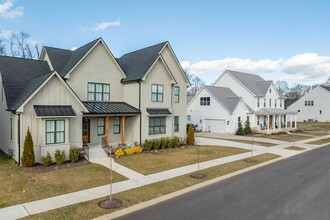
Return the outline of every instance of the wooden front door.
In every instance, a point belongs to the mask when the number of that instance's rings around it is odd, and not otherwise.
[[[84,118],[83,117],[82,130],[82,138],[85,143],[89,143],[90,141],[90,119]]]
[[[273,123],[272,125],[273,121],[273,116],[269,116],[269,128],[273,128]]]

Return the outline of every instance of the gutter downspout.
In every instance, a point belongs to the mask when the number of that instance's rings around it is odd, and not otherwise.
[[[139,102],[140,118],[140,147],[142,144],[142,119],[141,104],[141,81],[137,81],[139,85]]]
[[[21,156],[20,147],[20,114],[16,114],[18,115],[18,166],[20,166],[21,161],[20,160]]]

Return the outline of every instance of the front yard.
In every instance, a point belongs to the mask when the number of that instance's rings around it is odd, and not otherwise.
[[[247,163],[245,159],[221,165],[200,171],[207,176],[203,179],[192,179],[189,174],[141,187],[116,194],[112,197],[119,199],[123,202],[123,208],[124,208],[150,200],[188,187],[214,178],[222,176],[227,174],[271,160],[280,157],[276,155],[267,153],[252,158],[258,162],[254,163]],[[99,207],[98,203],[108,198],[108,197],[81,203],[35,215],[24,218],[27,219],[91,219],[103,215],[117,211],[119,209],[106,210]]]
[[[276,144],[266,142],[256,141],[254,140],[253,142],[251,137],[251,140],[245,140],[237,139],[233,139],[227,138],[229,139],[223,138],[214,138],[217,139],[231,141],[242,143],[249,144],[253,145],[251,144],[254,143],[252,144],[265,147],[269,147],[276,146]]]
[[[298,122],[297,125],[297,129],[304,131],[322,131],[326,133],[328,132],[326,131],[330,131],[330,122]]]
[[[67,193],[86,189],[107,184],[109,184],[109,169],[100,165],[92,164],[84,166],[76,167],[44,173],[34,173],[22,172],[12,159],[8,159],[6,155],[0,150],[0,208],[22,203],[41,199]],[[124,181],[126,178],[114,172],[114,182]],[[33,178],[36,179],[36,182],[28,182],[28,180]]]
[[[276,140],[291,142],[296,141],[304,140],[309,139],[314,137],[305,135],[285,134],[273,135],[271,134],[256,134],[255,137],[260,138],[266,138]]]
[[[307,144],[321,145],[326,144],[330,142],[330,138],[325,138],[327,139],[321,139],[316,141],[308,142]]]
[[[149,152],[134,155],[130,156],[122,157],[115,159],[116,162],[124,166],[143,174],[147,175],[175,168],[197,163],[198,160],[197,147],[193,147],[183,148],[174,148],[170,151],[147,153]],[[249,150],[242,149],[238,148],[218,146],[200,146],[200,162],[242,153],[249,152]]]

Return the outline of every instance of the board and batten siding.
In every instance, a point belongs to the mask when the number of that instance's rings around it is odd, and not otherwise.
[[[121,82],[121,80],[124,76],[115,61],[101,42],[99,42],[94,48],[82,61],[70,74],[67,80],[68,85],[71,87],[82,101],[87,101],[88,86],[88,82],[110,84],[110,101],[123,101],[124,97],[124,86]]]
[[[68,160],[69,153],[67,150],[71,147],[82,147],[82,113],[83,109],[81,105],[78,101],[59,79],[54,75],[44,86],[43,88],[38,91],[33,98],[26,103],[21,114],[21,152],[23,152],[23,146],[28,127],[29,127],[33,138],[36,162],[40,162],[42,156],[46,154],[48,150],[52,156],[56,149],[65,149]],[[55,118],[58,119],[65,119],[65,143],[61,144],[55,144],[45,145],[45,119],[37,118],[33,105],[71,105],[76,114],[76,117],[68,118]]]

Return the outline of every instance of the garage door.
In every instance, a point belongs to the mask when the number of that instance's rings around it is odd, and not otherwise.
[[[219,119],[205,119],[205,132],[220,133],[225,133],[225,120]]]

